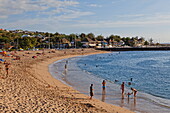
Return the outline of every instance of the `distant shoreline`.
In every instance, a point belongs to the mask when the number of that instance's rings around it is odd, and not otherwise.
[[[96,48],[96,50],[100,50],[109,51],[167,51],[168,50],[169,52],[170,48],[170,47],[116,47],[112,48]]]

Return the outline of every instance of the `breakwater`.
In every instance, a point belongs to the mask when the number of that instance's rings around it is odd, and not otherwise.
[[[170,50],[170,47],[115,47],[111,48],[96,48],[96,50],[100,50],[111,51],[161,51]]]

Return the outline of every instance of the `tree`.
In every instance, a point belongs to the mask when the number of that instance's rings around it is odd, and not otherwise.
[[[75,41],[76,37],[77,38],[76,34],[71,34],[67,37],[69,37],[69,40],[70,42]]]
[[[93,33],[89,33],[88,35],[87,33],[87,37],[93,40],[95,40],[95,35]]]
[[[149,40],[150,45],[154,44],[153,43],[153,39],[151,37]]]
[[[150,42],[146,41],[145,40],[144,45],[149,45],[149,43]]]
[[[36,46],[37,42],[37,39],[33,37],[22,37],[24,38],[19,38],[18,40],[19,48],[27,49],[31,48],[30,49]]]
[[[86,39],[86,34],[84,33],[82,33],[78,36],[80,36],[81,41],[85,41]]]
[[[116,35],[112,35],[108,37],[110,38],[109,39],[119,42],[120,42],[121,38],[120,36]]]
[[[1,37],[0,40],[0,42],[9,43],[10,41],[10,39],[6,37]]]
[[[99,41],[103,41],[104,39],[105,38],[101,35],[100,35],[95,38]]]
[[[123,41],[126,43],[124,44],[130,46],[129,40],[130,42],[130,37],[125,37],[127,38],[123,37],[122,40]]]

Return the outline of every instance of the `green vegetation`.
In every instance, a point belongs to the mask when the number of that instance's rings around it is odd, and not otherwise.
[[[154,40],[150,39],[149,42],[145,40],[144,39],[143,37],[139,38],[140,37],[131,37],[133,38],[127,37],[121,37],[117,35],[110,35],[110,36],[105,38],[103,35],[96,36],[92,33],[87,34],[83,33],[79,34],[71,34],[67,35],[65,34],[61,34],[57,32],[55,33],[41,32],[35,31],[37,32],[18,30],[9,31],[5,30],[1,30],[0,33],[0,48],[7,49],[11,47],[11,46],[16,48],[19,49],[19,48],[26,49],[32,49],[36,47],[39,48],[59,48],[64,46],[65,47],[81,47],[83,46],[83,42],[92,42],[97,44],[95,45],[100,45],[99,42],[101,43],[102,41],[106,43],[107,43],[107,47],[110,43],[110,45],[115,46],[122,46],[126,45],[129,46],[148,45]]]

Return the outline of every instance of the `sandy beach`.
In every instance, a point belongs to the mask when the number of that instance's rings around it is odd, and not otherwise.
[[[50,74],[48,70],[48,65],[58,60],[77,56],[82,55],[88,55],[93,54],[106,53],[105,51],[101,51],[92,49],[68,49],[66,50],[55,50],[33,51],[25,51],[9,52],[10,56],[5,56],[7,57],[1,55],[0,58],[5,60],[10,63],[9,68],[9,73],[10,74],[6,75],[5,67],[2,61],[0,65],[1,70],[0,71],[0,112],[3,113],[61,113],[83,113],[81,112],[88,113],[134,113],[131,111],[120,107],[105,103],[99,100],[95,99],[90,100],[88,95],[82,94],[70,87],[64,84],[60,81],[53,78]],[[20,56],[20,60],[14,60],[16,56]]]

